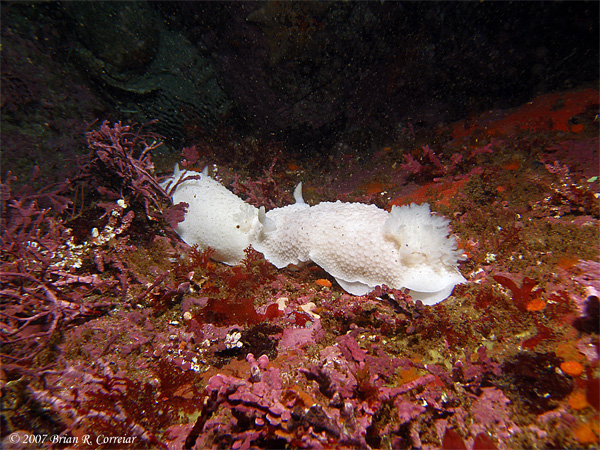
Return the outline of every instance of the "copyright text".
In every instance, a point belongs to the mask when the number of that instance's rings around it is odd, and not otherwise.
[[[55,434],[33,434],[21,431],[17,431],[10,434],[7,439],[9,444],[32,445],[37,446],[44,443],[57,444],[82,444],[90,446],[107,446],[119,444],[132,444],[136,442],[137,436],[113,436],[101,435],[95,436],[87,434],[80,436],[74,436]]]

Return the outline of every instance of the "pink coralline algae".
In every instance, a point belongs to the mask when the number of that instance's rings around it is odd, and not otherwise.
[[[385,386],[397,369],[407,370],[414,365],[408,360],[377,356],[361,348],[354,337],[346,334],[321,352],[319,365],[297,370],[310,382],[314,382],[316,390],[283,380],[281,368],[272,365],[264,354],[257,361],[251,353],[247,357],[249,376],[244,378],[220,374],[211,377],[207,384],[205,401],[202,413],[188,439],[188,445],[203,448],[227,443],[232,448],[251,448],[258,445],[278,448],[289,442],[300,448],[328,448],[334,441],[339,448],[370,448],[378,439],[372,434],[382,426],[388,434],[400,431],[378,422],[377,411],[384,407],[393,407],[400,426],[411,423],[421,416],[425,417],[435,412],[448,411],[448,404],[454,401],[444,388],[458,381],[471,384],[474,391],[473,398],[478,399],[470,411],[486,419],[481,428],[471,430],[474,436],[486,427],[507,419],[506,411],[497,409],[500,404],[503,408],[508,401],[499,390],[478,387],[484,380],[482,376],[498,374],[497,367],[486,355],[483,349],[479,351],[479,364],[457,365],[451,373],[437,366],[428,366],[426,370],[431,372],[395,388]],[[229,411],[236,418],[232,422],[224,411]],[[415,436],[410,442],[415,446],[419,440]],[[464,414],[457,407],[456,414]]]
[[[194,428],[192,441],[198,438],[202,441],[209,435],[217,432],[220,440],[225,439],[231,448],[242,449],[248,449],[255,440],[268,438],[273,439],[277,437],[269,431],[270,427],[279,428],[292,420],[291,410],[281,402],[283,387],[279,370],[273,367],[268,367],[269,363],[268,357],[263,355],[257,361],[252,354],[248,354],[247,359],[250,365],[250,378],[246,380],[219,374],[210,378],[206,387],[207,395],[201,416]],[[221,405],[226,405],[238,420],[221,422],[216,418],[207,418]],[[196,443],[198,448],[208,448],[201,443]],[[248,431],[243,431],[240,427],[248,427]],[[188,436],[188,444],[194,444]]]
[[[151,133],[143,134],[139,131],[134,132],[130,126],[116,123],[111,127],[106,120],[98,130],[87,132],[88,145],[92,151],[90,158],[83,167],[83,174],[87,177],[96,174],[102,174],[103,178],[99,187],[100,193],[116,199],[122,198],[129,193],[134,200],[141,199],[148,215],[153,216],[151,205],[161,211],[161,205],[169,198],[153,175],[154,166],[151,160],[151,151],[162,144],[158,135]]]
[[[501,390],[491,387],[484,387],[482,392],[474,401],[471,406],[471,412],[474,422],[469,428],[469,433],[476,437],[479,433],[485,433],[489,430],[493,429],[504,440],[510,437],[512,430],[510,428],[510,407],[509,409],[510,400],[505,396]]]
[[[367,447],[365,439],[366,429],[374,412],[367,404],[332,398],[332,406],[322,406],[318,404],[311,404],[310,395],[284,386],[280,369],[269,366],[269,359],[264,355],[257,360],[250,353],[247,357],[250,367],[250,376],[247,380],[223,375],[215,375],[207,382],[207,398],[203,410],[214,412],[224,407],[230,410],[236,419],[232,421],[225,416],[206,419],[206,414],[202,414],[192,433],[196,434],[196,448],[207,448],[210,436],[235,449],[252,448],[257,445],[279,448],[289,441],[302,448],[327,448],[334,439],[342,448]]]
[[[231,186],[235,195],[241,195],[249,203],[257,207],[264,206],[269,209],[282,206],[289,203],[291,199],[291,191],[282,189],[281,184],[276,181],[275,177],[274,168],[277,161],[275,159],[267,170],[263,170],[263,176],[256,180],[250,180],[242,181],[240,177],[236,175],[235,179]],[[265,202],[265,198],[270,200]]]
[[[452,155],[448,164],[443,164],[439,157],[436,154],[428,145],[422,146],[421,152],[416,154],[416,157],[409,153],[404,155],[405,163],[400,165],[401,169],[416,176],[423,177],[427,177],[428,175],[437,176],[442,176],[454,173],[464,157],[459,153],[455,153]]]
[[[551,163],[546,163],[545,166],[549,173],[553,174],[557,179],[551,186],[551,195],[544,199],[544,204],[549,211],[555,216],[561,216],[569,213],[586,211],[597,218],[600,214],[600,208],[593,187],[581,179],[577,180],[571,173],[569,167],[565,164],[561,164],[555,160]]]
[[[82,262],[71,233],[55,215],[69,208],[70,202],[65,195],[65,185],[59,185],[45,192],[31,193],[25,188],[15,193],[10,176],[7,182],[1,185],[0,218],[2,257],[0,261],[0,270],[2,305],[1,321],[3,332],[2,360],[6,368],[29,363],[40,352],[45,349],[49,339],[59,331],[59,327],[83,318],[91,319],[99,311],[112,306],[115,302],[103,300],[84,300],[94,291],[110,291],[116,284],[115,280],[101,278],[93,274],[80,276],[75,270]]]

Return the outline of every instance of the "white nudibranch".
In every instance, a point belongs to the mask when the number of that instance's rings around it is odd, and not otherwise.
[[[466,282],[456,267],[462,253],[456,249],[456,239],[449,235],[449,220],[432,214],[428,204],[393,207],[390,213],[375,206],[361,203],[323,202],[311,207],[303,201],[300,183],[294,192],[295,204],[265,212],[264,207],[258,209],[246,203],[203,172],[181,172],[176,165],[174,176],[162,184],[165,189],[171,188],[174,204],[184,201],[189,204],[185,217],[176,230],[186,243],[204,248],[209,247],[215,250],[214,259],[232,265],[240,263],[244,256],[244,249],[250,245],[278,268],[311,261],[318,265],[334,277],[343,289],[354,295],[364,295],[383,284],[396,289],[407,288],[414,299],[427,304],[435,304],[450,296],[455,285]]]
[[[241,263],[245,256],[245,249],[251,245],[250,238],[252,228],[259,225],[257,208],[245,202],[208,175],[207,168],[201,173],[190,171],[181,171],[176,164],[173,177],[162,182],[161,186],[170,194],[174,205],[183,202],[188,203],[184,221],[179,223],[175,231],[179,234],[183,241],[192,246],[197,244],[200,249],[210,248],[214,250],[213,259],[229,265],[236,265]]]

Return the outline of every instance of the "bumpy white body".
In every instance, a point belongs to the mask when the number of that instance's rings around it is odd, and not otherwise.
[[[302,200],[301,185],[295,191],[296,204],[265,212],[245,203],[206,173],[182,172],[176,167],[174,176],[162,184],[167,190],[171,187],[173,203],[185,202],[189,204],[185,217],[176,230],[187,244],[215,249],[214,259],[232,265],[239,264],[245,255],[244,250],[249,246],[264,254],[265,258],[279,268],[310,261],[314,262],[334,277],[343,289],[354,295],[363,295],[383,284],[396,289],[409,288],[412,296],[426,304],[439,303],[450,295],[455,285],[466,281],[457,269],[457,261],[461,258],[454,237],[449,236],[449,220],[431,214],[428,204],[393,207],[390,213],[375,206],[358,203],[326,202],[313,206],[308,205]]]
[[[231,265],[236,265],[241,263],[245,256],[245,249],[251,245],[250,238],[252,226],[258,226],[257,215],[258,211],[255,207],[246,203],[218,182],[208,176],[206,170],[202,173],[190,171],[181,171],[176,165],[174,175],[161,184],[168,191],[172,189],[171,195],[174,204],[185,202],[189,205],[186,212],[184,221],[179,223],[176,231],[187,245],[197,245],[202,249],[210,248],[214,250],[213,259]]]
[[[265,258],[280,268],[291,264],[312,261],[331,274],[346,291],[355,295],[365,295],[376,286],[384,284],[393,288],[409,288],[412,296],[426,304],[434,304],[448,297],[456,284],[466,281],[455,267],[459,256],[454,238],[448,236],[448,220],[431,215],[428,204],[396,207],[389,213],[372,205],[357,203],[343,203],[338,201],[334,203],[326,202],[310,207],[302,202],[267,212],[266,219],[271,222],[271,231],[263,231],[253,241],[254,248],[264,254]]]

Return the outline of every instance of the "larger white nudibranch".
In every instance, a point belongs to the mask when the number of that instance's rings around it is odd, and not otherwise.
[[[461,253],[457,251],[455,238],[449,235],[449,220],[431,214],[429,204],[393,207],[391,214],[375,206],[361,203],[325,202],[309,207],[302,199],[298,188],[295,193],[296,203],[282,208],[276,208],[263,215],[259,212],[259,220],[266,225],[260,233],[252,239],[252,246],[279,268],[308,261],[312,261],[331,274],[346,291],[355,295],[366,295],[376,286],[384,284],[395,289],[409,288],[412,296],[426,304],[434,304],[448,297],[456,285],[466,281],[456,267]]]

